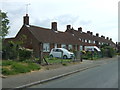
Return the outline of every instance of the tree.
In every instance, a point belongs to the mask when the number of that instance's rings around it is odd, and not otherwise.
[[[9,22],[9,20],[7,16],[7,13],[3,12],[2,13],[0,9],[0,39],[4,39],[5,35],[6,37],[8,33],[8,28],[9,30],[10,26],[8,26]]]

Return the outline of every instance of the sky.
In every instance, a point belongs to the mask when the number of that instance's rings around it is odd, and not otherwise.
[[[120,0],[1,0],[0,2],[0,6],[2,10],[2,12],[7,12],[8,19],[10,20],[9,27],[10,25],[9,33],[7,37],[15,37],[18,32],[22,26],[23,24],[23,16],[25,16],[27,12],[29,16],[30,25],[33,25],[42,27],[47,28],[51,28],[51,22],[57,22],[58,30],[61,31],[65,31],[66,29],[66,25],[70,25],[76,30],[80,27],[82,27],[83,31],[83,32],[92,31],[95,36],[97,32],[98,34],[99,32],[99,36],[103,35],[106,37],[112,38],[113,41],[116,42],[118,41],[118,3]]]

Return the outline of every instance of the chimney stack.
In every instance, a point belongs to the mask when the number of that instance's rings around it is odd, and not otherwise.
[[[90,34],[90,31],[87,31],[88,34]]]
[[[82,32],[82,27],[79,27],[78,30],[80,32]]]
[[[106,37],[107,40],[109,40],[109,37]]]
[[[112,38],[110,38],[110,41],[112,41]]]
[[[105,36],[102,37],[105,39]]]
[[[23,24],[25,25],[29,25],[29,17],[27,13],[26,16],[23,17]]]
[[[99,37],[99,33],[96,33],[96,36]]]
[[[91,35],[93,35],[93,32],[90,32]]]
[[[71,30],[71,25],[67,25],[67,30]]]
[[[57,22],[52,22],[51,27],[52,30],[57,31]]]

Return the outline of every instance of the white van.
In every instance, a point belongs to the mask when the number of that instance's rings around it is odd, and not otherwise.
[[[100,52],[101,50],[96,46],[85,46],[85,51],[96,51]]]

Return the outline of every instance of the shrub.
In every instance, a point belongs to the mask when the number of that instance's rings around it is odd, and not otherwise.
[[[10,41],[5,45],[3,45],[2,52],[2,58],[5,59],[16,59],[18,55],[18,45],[12,41]]]
[[[67,66],[67,64],[65,63],[61,64],[64,66]]]
[[[108,57],[112,58],[115,54],[115,50],[114,49],[109,47],[108,50]]]
[[[24,49],[20,49],[19,52],[19,57],[20,61],[27,60],[25,59],[30,59],[32,54],[32,52],[28,50]]]

